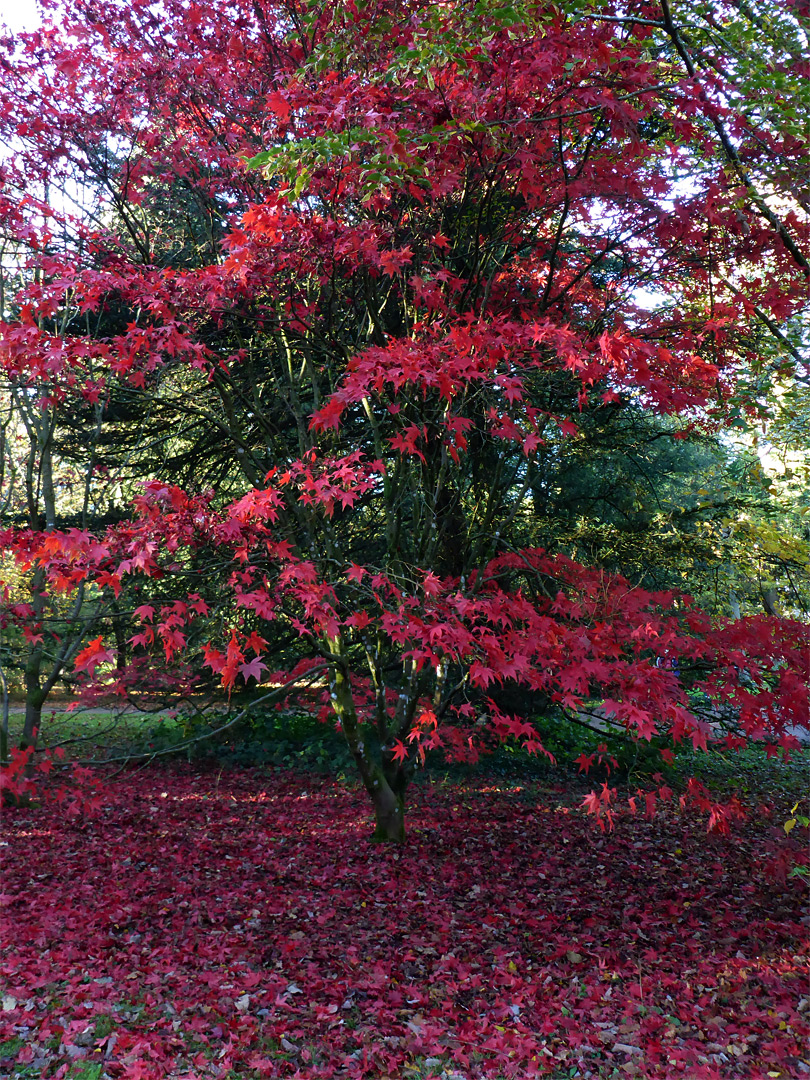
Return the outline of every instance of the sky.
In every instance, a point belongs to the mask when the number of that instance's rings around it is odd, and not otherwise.
[[[0,0],[0,22],[5,23],[11,30],[16,32],[27,29],[33,29],[41,23],[35,0]]]

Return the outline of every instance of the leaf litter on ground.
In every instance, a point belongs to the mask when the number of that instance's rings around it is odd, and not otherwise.
[[[77,823],[49,804],[5,815],[0,1076],[145,1080],[215,1077],[381,1078],[642,1077],[736,1078],[810,1076],[806,884],[780,875],[777,821],[751,816],[729,839],[705,834],[705,821],[666,809],[651,821],[630,817],[604,836],[552,790],[476,781],[415,787],[405,848],[372,845],[365,795],[325,779],[286,773],[201,771],[177,766],[133,772],[109,788],[102,809]]]

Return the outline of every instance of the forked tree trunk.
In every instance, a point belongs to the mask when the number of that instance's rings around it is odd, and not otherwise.
[[[378,842],[404,843],[405,837],[404,820],[404,795],[407,784],[407,778],[404,772],[392,762],[390,767],[383,768],[372,756],[362,739],[348,676],[348,666],[341,638],[327,638],[329,649],[336,661],[330,675],[330,696],[333,709],[341,723],[343,732],[364,786],[370,797],[375,810],[375,830],[371,840]]]

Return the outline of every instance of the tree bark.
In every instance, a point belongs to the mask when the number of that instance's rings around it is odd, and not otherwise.
[[[778,592],[774,587],[769,587],[762,590],[762,600],[764,609],[767,614],[778,617],[779,613],[777,608],[778,596]]]
[[[400,844],[405,842],[404,811],[404,796],[395,793],[387,783],[383,781],[378,788],[371,792],[372,801],[374,806],[376,827],[372,837],[372,842],[390,842]]]
[[[41,727],[42,697],[41,692],[37,691],[26,692],[26,704],[23,730],[20,741],[20,749],[25,749],[30,746],[35,747]]]

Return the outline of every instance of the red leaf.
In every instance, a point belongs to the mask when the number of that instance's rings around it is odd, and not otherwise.
[[[261,672],[268,670],[267,665],[263,663],[259,657],[254,657],[253,659],[239,666],[239,670],[246,682],[252,677],[256,679],[257,682],[261,682]]]
[[[103,648],[103,637],[99,636],[91,641],[86,647],[77,654],[74,664],[74,672],[86,671],[92,677],[97,667],[102,664],[113,663],[115,659],[115,652]]]
[[[400,740],[396,740],[391,749],[392,757],[399,763],[406,761],[408,757],[408,750]]]
[[[272,113],[283,123],[288,123],[291,113],[291,106],[287,99],[281,94],[277,92],[269,93],[265,98],[265,103]]]

